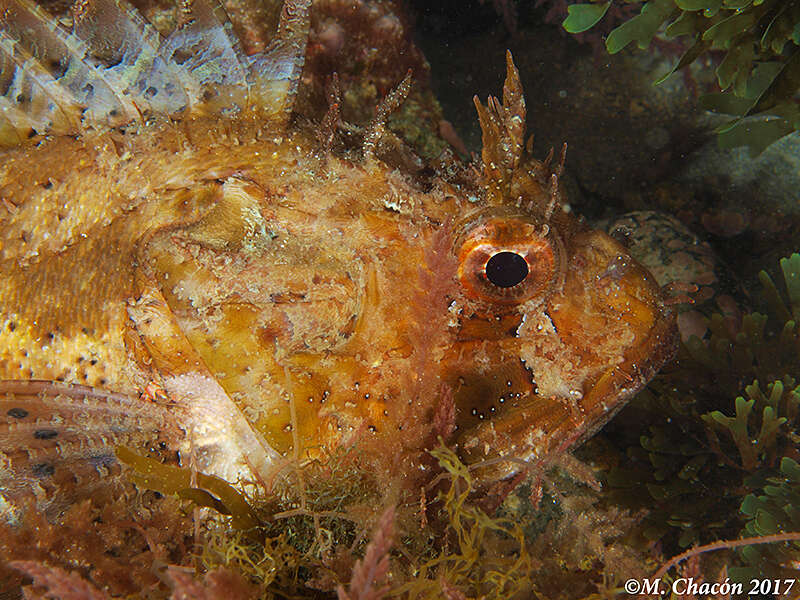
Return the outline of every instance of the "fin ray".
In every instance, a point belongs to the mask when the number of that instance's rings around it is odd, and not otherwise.
[[[115,92],[105,73],[87,58],[87,44],[63,30],[53,17],[29,0],[1,0],[0,5],[3,9],[0,15],[0,23],[4,31],[26,49],[50,75],[54,81],[84,112],[82,116],[86,123],[105,123],[112,126],[132,119],[138,114],[131,102]]]
[[[5,32],[0,30],[0,50],[2,67],[4,95],[9,104],[18,107],[28,118],[28,122],[40,135],[49,131],[64,133],[74,130],[80,123],[80,109],[35,58],[31,55]]]
[[[191,5],[187,18],[164,42],[161,52],[165,59],[181,66],[188,80],[185,84],[193,104],[203,102],[219,110],[240,108],[248,103],[247,61],[232,25],[223,7],[214,0],[194,0]]]
[[[247,57],[219,0],[197,0],[187,4],[187,18],[166,40],[127,0],[88,0],[79,2],[73,12],[71,33],[62,23],[31,0],[0,0],[0,95],[0,132],[0,145],[16,145],[36,133],[76,133],[95,126],[114,127],[152,115],[177,116],[194,111],[207,114],[254,110],[256,115],[279,127],[287,125],[296,98],[309,33],[311,0],[285,0],[276,34],[265,52]]]
[[[311,0],[286,0],[283,6],[277,32],[267,49],[261,54],[251,57],[248,77],[253,91],[263,108],[280,123],[285,125],[289,119],[297,93],[300,77],[304,64],[307,41],[310,25],[310,12]]]
[[[119,471],[113,449],[121,445],[165,453],[176,452],[185,436],[175,422],[167,407],[142,399],[79,385],[37,380],[2,380],[0,384],[0,495],[12,501],[31,494],[47,505],[60,505],[73,501],[110,482],[102,479]]]
[[[74,13],[74,34],[88,44],[93,57],[105,65],[109,77],[114,83],[114,89],[120,94],[128,95],[141,112],[151,111],[171,115],[188,107],[189,99],[174,64],[164,60],[160,53],[162,42],[160,34],[132,7],[123,0],[91,0],[91,2],[80,3]]]

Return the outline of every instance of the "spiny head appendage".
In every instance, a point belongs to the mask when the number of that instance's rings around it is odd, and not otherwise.
[[[547,195],[543,213],[544,222],[548,223],[560,202],[559,181],[564,171],[567,143],[563,144],[558,163],[550,170],[555,150],[551,148],[545,159],[540,163],[533,161],[533,167],[527,160],[532,156],[534,136],[530,136],[525,144],[526,107],[519,73],[509,50],[506,56],[507,72],[503,90],[502,104],[496,97],[489,96],[485,107],[475,95],[474,100],[482,132],[483,147],[482,151],[483,173],[489,202],[493,204],[503,204],[511,201],[524,202],[526,195],[519,192],[528,185],[522,182],[532,179],[544,188]],[[529,199],[529,210],[535,211],[537,202],[541,212],[542,200]]]
[[[567,143],[563,142],[559,162],[550,174],[549,193],[549,201],[545,211],[544,218],[545,222],[549,221],[555,208],[559,203],[559,180],[564,171],[567,148]],[[553,155],[552,147],[544,164],[547,170]]]
[[[405,101],[409,94],[413,83],[413,74],[410,68],[405,77],[377,106],[375,116],[369,125],[366,131],[362,147],[365,159],[368,163],[374,158],[377,144],[385,131],[387,119]]]
[[[333,146],[340,123],[341,91],[338,75],[335,71],[327,88],[328,104],[328,108],[317,132],[317,137],[325,157],[329,154]]]
[[[500,203],[510,190],[514,174],[520,165],[523,157],[526,119],[526,107],[518,70],[515,65],[510,50],[506,55],[507,72],[503,88],[503,98],[502,103],[495,97],[489,96],[485,107],[476,95],[474,100],[482,133],[482,152],[483,172],[490,200],[494,203]]]

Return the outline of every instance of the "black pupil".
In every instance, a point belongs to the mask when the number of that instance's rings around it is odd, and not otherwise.
[[[486,265],[486,275],[488,280],[496,286],[503,288],[510,288],[520,283],[525,279],[529,272],[526,260],[520,255],[513,252],[504,251],[493,255],[488,261]]]

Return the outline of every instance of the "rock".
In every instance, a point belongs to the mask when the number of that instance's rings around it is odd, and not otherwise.
[[[672,295],[678,315],[678,325],[683,342],[693,334],[702,339],[708,333],[706,319],[712,312],[720,312],[724,317],[738,322],[748,303],[746,294],[708,242],[702,240],[677,219],[666,214],[653,211],[635,211],[610,221],[597,224],[605,227],[609,234],[626,244],[635,258],[650,270],[657,282]]]

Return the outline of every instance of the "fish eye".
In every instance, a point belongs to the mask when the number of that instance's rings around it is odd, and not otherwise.
[[[501,288],[508,288],[513,287],[521,283],[528,275],[529,269],[525,258],[515,252],[501,251],[491,257],[488,261],[485,268],[486,276],[491,283]]]
[[[563,245],[557,233],[550,227],[537,222],[526,216],[506,216],[485,218],[480,216],[467,222],[460,238],[458,277],[467,295],[486,302],[510,305],[519,304],[532,300],[542,301],[548,297],[563,278],[564,266],[564,254]]]

